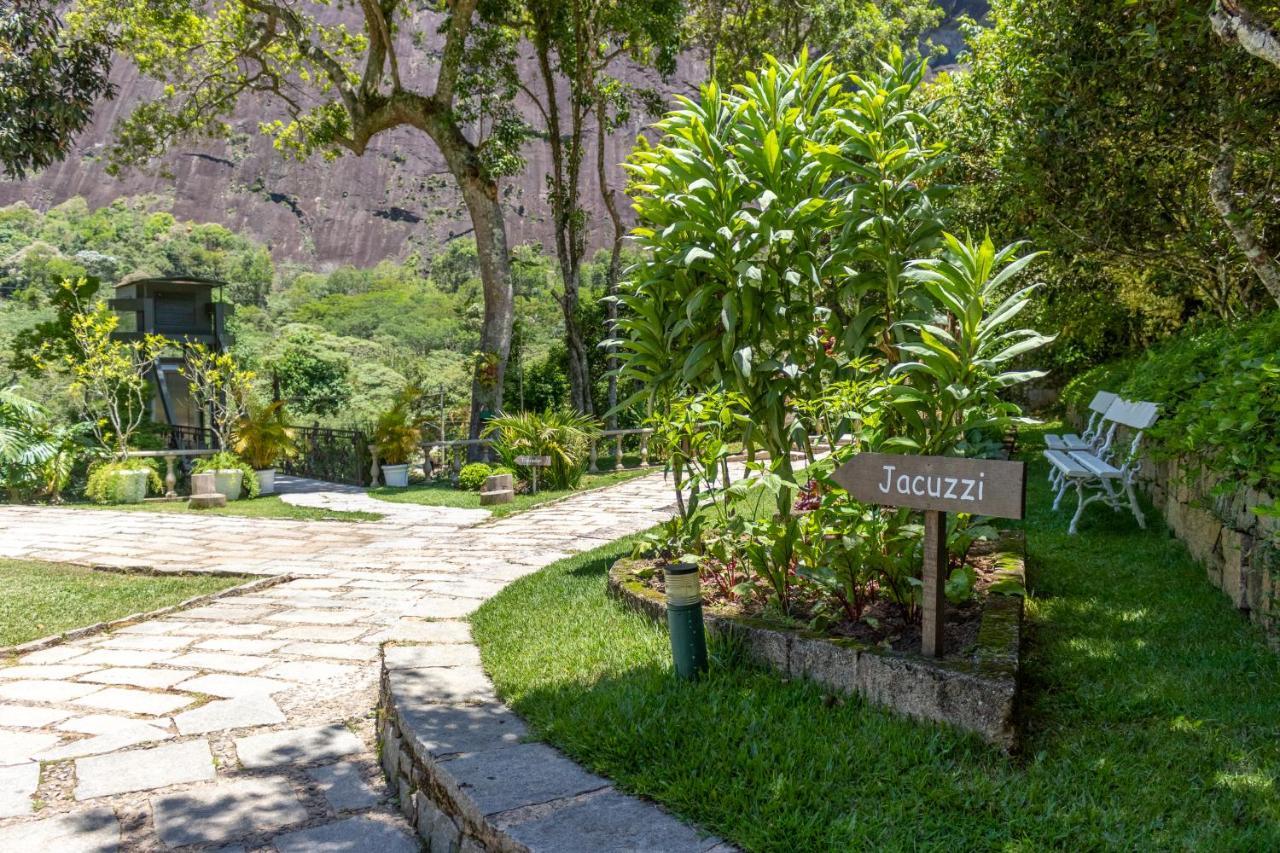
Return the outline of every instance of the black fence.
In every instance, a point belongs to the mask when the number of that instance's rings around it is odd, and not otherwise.
[[[298,455],[284,464],[283,469],[286,473],[332,482],[361,486],[369,486],[372,461],[368,436],[361,431],[314,427],[295,427],[295,440],[299,447]]]
[[[368,436],[361,431],[323,428],[318,426],[306,427],[294,427],[294,436],[299,448],[298,456],[282,463],[281,470],[286,473],[331,482],[365,487],[369,485],[372,462]],[[168,426],[168,447],[174,449],[209,449],[218,447],[217,437],[207,428],[183,426]]]

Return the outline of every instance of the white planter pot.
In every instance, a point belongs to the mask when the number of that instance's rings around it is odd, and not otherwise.
[[[225,496],[228,501],[234,501],[240,498],[244,473],[238,469],[215,470],[215,488],[217,492]]]
[[[387,487],[398,488],[403,488],[408,486],[409,464],[404,464],[400,465],[384,465],[380,467]]]
[[[254,470],[259,482],[259,491],[260,495],[265,495],[274,494],[275,490],[274,485],[275,469],[270,469]]]
[[[113,491],[122,503],[138,503],[143,501],[146,496],[149,472],[145,470],[126,470],[113,473],[117,486]]]

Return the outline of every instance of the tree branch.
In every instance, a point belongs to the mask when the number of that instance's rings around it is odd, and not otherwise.
[[[1236,43],[1247,52],[1280,68],[1280,36],[1275,29],[1256,17],[1238,0],[1217,0],[1210,14],[1210,21],[1214,30],[1224,41]]]
[[[1280,266],[1270,255],[1251,226],[1246,215],[1236,208],[1231,185],[1235,168],[1235,153],[1225,141],[1221,146],[1219,159],[1210,174],[1209,188],[1211,199],[1239,247],[1246,257],[1265,288],[1275,301],[1280,306]]]

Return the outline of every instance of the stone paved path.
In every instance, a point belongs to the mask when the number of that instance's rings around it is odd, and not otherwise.
[[[25,655],[0,669],[0,850],[88,851],[169,849],[411,851],[418,845],[392,806],[374,755],[378,644],[388,640],[432,642],[467,631],[461,619],[510,581],[557,560],[653,525],[670,511],[671,492],[657,474],[487,523],[471,510],[437,510],[358,524],[20,507],[0,507],[0,555],[101,565],[291,575],[295,578],[272,587]]]

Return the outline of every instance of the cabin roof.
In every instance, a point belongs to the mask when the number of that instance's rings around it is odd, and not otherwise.
[[[119,283],[115,285],[116,289],[146,284],[175,284],[193,287],[200,287],[209,288],[226,286],[224,282],[205,278],[186,276],[174,276],[172,277],[157,277],[137,279]]]

